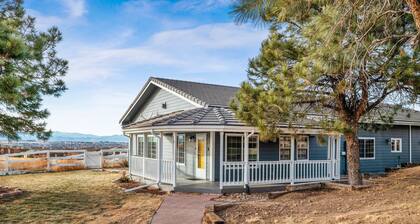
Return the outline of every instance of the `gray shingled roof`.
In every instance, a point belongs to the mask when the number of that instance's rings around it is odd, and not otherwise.
[[[186,81],[169,79],[163,78],[159,78],[153,77],[152,79],[160,81],[170,86],[187,94],[200,100],[206,104],[210,106],[228,106],[230,101],[238,90],[238,87],[226,86],[222,85],[210,84],[195,82]]]
[[[156,117],[146,120],[134,123],[124,126],[124,128],[132,128],[151,127],[173,125],[220,125],[239,126],[243,126],[246,124],[236,119],[232,110],[222,107],[208,107],[206,108],[198,108],[184,111],[180,111]]]

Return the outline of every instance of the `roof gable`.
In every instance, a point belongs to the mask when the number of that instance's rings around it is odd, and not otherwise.
[[[151,76],[129,107],[120,120],[120,123],[124,125],[130,122],[135,116],[142,104],[144,104],[151,95],[153,91],[156,87],[167,91],[187,101],[196,107],[218,106],[227,107],[228,103],[234,96],[238,88],[229,86],[218,85],[176,80],[152,77]]]

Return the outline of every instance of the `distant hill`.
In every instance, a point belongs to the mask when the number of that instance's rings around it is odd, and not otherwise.
[[[89,142],[128,142],[128,138],[122,135],[116,135],[102,136],[90,134],[74,133],[62,132],[56,131],[58,132],[53,132],[52,136],[50,137],[49,141],[68,141]],[[37,140],[35,136],[30,135],[26,134],[20,134],[21,140],[24,141],[35,141]],[[0,140],[7,140],[7,138],[2,136],[0,136]]]

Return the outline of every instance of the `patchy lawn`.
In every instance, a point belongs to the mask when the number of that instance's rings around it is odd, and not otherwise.
[[[241,204],[230,208],[220,214],[228,223],[375,223],[379,224],[386,223],[420,223],[420,167],[416,167],[401,170],[384,177],[376,178],[372,179],[373,187],[359,191],[335,190],[326,190],[289,193],[276,199],[268,199],[262,194],[253,195],[244,200],[244,196],[228,196],[225,200],[242,200]]]
[[[22,195],[14,199],[0,201],[0,218],[1,222],[12,223],[47,223],[121,223],[148,223],[155,211],[159,206],[162,200],[162,196],[146,193],[133,193],[127,194],[122,192],[117,185],[112,182],[122,175],[117,173],[101,172],[84,170],[78,171],[51,173],[30,174],[11,176],[0,176],[0,185],[20,188],[26,192]]]

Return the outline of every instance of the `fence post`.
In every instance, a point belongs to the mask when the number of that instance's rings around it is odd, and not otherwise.
[[[104,162],[103,152],[104,151],[100,150],[100,168],[103,169],[103,160]],[[130,174],[131,176],[131,173]]]
[[[9,157],[7,154],[5,157],[5,164],[6,168],[5,166],[6,172],[7,175],[9,172]]]
[[[87,168],[86,157],[86,150],[84,150],[83,152],[83,156],[84,160],[83,158],[85,170]]]
[[[50,151],[47,151],[47,171],[51,171],[50,164]]]

